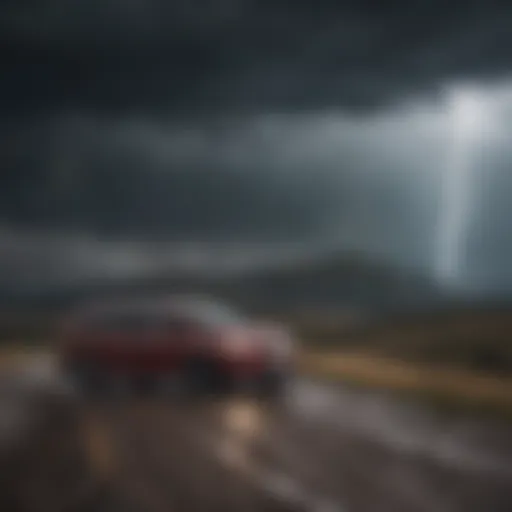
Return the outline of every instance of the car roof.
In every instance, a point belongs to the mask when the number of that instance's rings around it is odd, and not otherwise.
[[[227,310],[231,309],[228,305],[221,301],[201,295],[169,295],[171,296],[143,298],[126,298],[106,300],[92,302],[81,307],[75,312],[75,316],[89,318],[98,316],[122,314],[132,312],[137,314],[166,315],[173,314],[187,316],[197,316],[198,313],[206,311]]]

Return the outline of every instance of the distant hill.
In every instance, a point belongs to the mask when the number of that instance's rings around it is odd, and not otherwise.
[[[331,256],[320,259],[305,261],[271,270],[263,271],[247,279],[244,284],[245,290],[250,292],[253,297],[293,307],[329,308],[336,305],[369,310],[383,310],[419,307],[445,299],[445,295],[428,279],[412,272],[403,271],[381,263],[377,263],[354,256]]]
[[[330,255],[323,257],[310,258],[243,274],[227,276],[200,276],[196,274],[154,275],[123,281],[105,280],[31,296],[19,297],[16,302],[23,303],[31,302],[37,307],[64,307],[79,299],[96,296],[167,292],[202,292],[219,296],[251,310],[266,311],[277,311],[303,309],[357,308],[375,312],[421,308],[445,301],[447,297],[428,279],[412,272],[405,272],[384,264],[366,260],[357,255]]]

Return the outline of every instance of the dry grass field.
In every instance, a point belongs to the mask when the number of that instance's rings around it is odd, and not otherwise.
[[[457,311],[411,317],[364,325],[357,327],[337,326],[334,319],[327,323],[323,317],[317,324],[311,316],[306,322],[295,321],[295,328],[303,342],[303,349],[299,357],[299,365],[303,373],[355,385],[388,390],[413,397],[419,397],[444,408],[497,413],[503,416],[512,417],[512,310],[496,310]]]

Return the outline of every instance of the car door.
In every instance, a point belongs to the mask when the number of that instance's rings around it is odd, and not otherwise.
[[[159,323],[159,328],[154,332],[152,340],[153,366],[161,371],[168,372],[179,371],[182,366],[187,360],[192,348],[194,339],[194,325],[192,321],[178,314],[168,313],[163,317]]]
[[[99,342],[100,348],[104,359],[110,368],[121,371],[131,373],[137,373],[143,369],[145,354],[147,350],[148,337],[150,330],[150,324],[147,318],[137,312],[128,311],[113,316],[105,322]]]

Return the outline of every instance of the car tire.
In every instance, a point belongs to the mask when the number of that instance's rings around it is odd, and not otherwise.
[[[118,399],[122,399],[130,396],[134,393],[135,386],[129,376],[122,373],[112,372],[103,375],[103,384],[102,388],[111,398]]]
[[[209,394],[220,389],[223,380],[218,370],[215,366],[209,359],[201,358],[193,358],[185,365],[183,377],[184,385],[191,394]]]
[[[266,374],[260,381],[258,388],[258,394],[261,398],[274,400],[285,397],[288,388],[290,377],[285,371],[273,371]]]
[[[158,396],[167,397],[174,397],[179,396],[183,393],[184,389],[184,381],[182,374],[178,372],[173,373],[166,373],[162,374],[156,378],[155,383],[155,391]]]
[[[102,371],[97,366],[90,363],[75,363],[64,368],[64,373],[66,378],[71,384],[74,389],[79,396],[93,396],[104,391],[105,387],[105,379]]]

